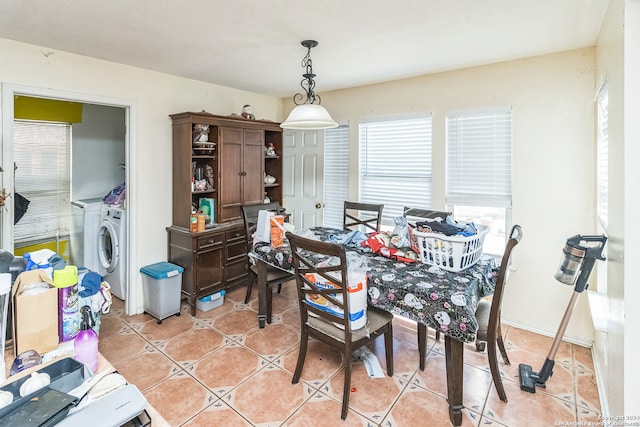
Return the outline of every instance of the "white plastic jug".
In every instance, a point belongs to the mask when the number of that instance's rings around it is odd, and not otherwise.
[[[348,289],[349,307],[349,319],[353,330],[359,329],[365,326],[367,321],[367,294],[368,290],[367,285],[367,278],[366,273],[359,271],[348,271],[348,281],[349,285]]]

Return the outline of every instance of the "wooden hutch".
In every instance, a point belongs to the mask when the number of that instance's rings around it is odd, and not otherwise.
[[[263,202],[265,198],[282,203],[282,130],[278,123],[258,120],[248,120],[238,116],[220,116],[202,112],[185,112],[171,115],[173,131],[173,159],[172,224],[168,229],[168,261],[184,267],[182,278],[182,296],[186,297],[191,307],[191,314],[195,315],[196,299],[245,283],[248,278],[247,248],[241,209],[242,204]],[[214,206],[213,224],[208,224],[203,232],[190,232],[190,221],[192,210],[199,208],[201,198],[212,199]],[[209,125],[208,144],[193,144],[194,125]],[[194,185],[195,174],[208,176],[200,185]],[[265,184],[264,175],[270,175],[276,178],[274,184]],[[275,155],[267,155],[267,147],[275,148]]]

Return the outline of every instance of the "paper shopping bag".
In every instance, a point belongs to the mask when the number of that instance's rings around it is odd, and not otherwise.
[[[263,210],[258,211],[258,216],[257,227],[255,233],[255,238],[260,241],[267,243],[270,243],[271,239],[271,229],[270,218],[274,215],[274,211]]]

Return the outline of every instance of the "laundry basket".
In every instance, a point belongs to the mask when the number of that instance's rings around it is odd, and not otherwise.
[[[416,237],[419,254],[423,263],[440,267],[444,270],[456,272],[463,270],[474,265],[479,259],[482,254],[483,244],[485,236],[490,230],[488,226],[477,224],[476,226],[478,233],[472,236],[463,236],[459,235],[447,236],[440,233],[414,231],[413,229],[412,234]]]

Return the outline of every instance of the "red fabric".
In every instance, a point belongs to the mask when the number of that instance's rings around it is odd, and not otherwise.
[[[401,255],[396,254],[400,251],[396,248],[390,247],[385,245],[382,232],[376,232],[372,233],[368,239],[362,242],[362,246],[370,248],[375,253],[398,261],[411,263],[412,262],[417,262],[416,259],[407,258]]]

